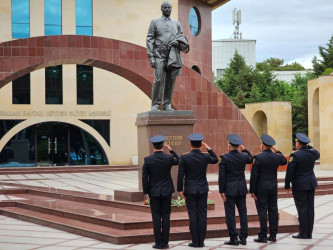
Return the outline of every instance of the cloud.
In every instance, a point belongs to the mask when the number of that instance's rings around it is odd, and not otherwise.
[[[333,0],[231,0],[230,2],[213,11],[212,16],[213,34],[213,40],[217,39],[230,38],[234,30],[232,23],[232,10],[235,8],[242,10],[242,23],[239,30],[243,33],[243,39],[257,39],[256,47],[257,61],[262,61],[271,57],[277,57],[288,61],[295,60],[295,58],[311,58],[310,63],[314,55],[318,54],[318,46],[325,46],[328,41],[333,34],[332,24],[333,18]]]

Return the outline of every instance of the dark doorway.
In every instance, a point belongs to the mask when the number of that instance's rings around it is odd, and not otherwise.
[[[85,165],[106,165],[108,162],[104,151],[97,140],[87,132],[76,126],[70,124],[59,122],[44,122],[26,128],[22,130],[9,140],[0,153],[0,167],[18,167],[45,166]],[[101,134],[106,134],[110,131],[104,131],[104,129],[109,129],[109,125],[99,129]]]
[[[59,123],[44,123],[36,126],[37,148],[37,165],[43,166],[44,165],[63,166],[68,164],[68,132],[69,126]]]

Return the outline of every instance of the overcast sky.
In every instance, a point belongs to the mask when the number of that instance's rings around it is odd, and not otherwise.
[[[257,62],[273,57],[284,59],[286,63],[296,61],[300,63],[307,68],[312,67],[311,61],[314,55],[318,55],[318,45],[325,46],[333,33],[333,0],[232,0],[212,12],[213,40],[231,38],[234,31],[234,27],[232,23],[232,11],[234,8],[241,9],[242,13],[242,23],[239,28],[243,35],[243,39],[253,39],[257,40],[256,47],[256,56]]]

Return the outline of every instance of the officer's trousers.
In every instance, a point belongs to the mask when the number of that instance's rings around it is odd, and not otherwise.
[[[315,190],[303,191],[297,191],[293,189],[292,191],[294,199],[298,214],[299,226],[299,234],[304,237],[308,238],[312,238],[312,234],[314,222],[314,196]]]
[[[162,99],[162,92],[163,94],[163,109],[170,108],[171,108],[171,104],[174,86],[175,82],[175,78],[172,78],[172,71],[170,71],[166,70],[166,68],[167,58],[155,58],[156,64],[155,72],[154,77],[154,83],[152,89],[152,107],[157,106],[155,107],[159,107],[161,103]]]
[[[188,213],[190,221],[190,225],[189,225],[192,238],[192,242],[196,245],[202,245],[204,242],[206,234],[207,226],[207,201],[208,193],[205,193],[201,194],[185,194],[186,198],[186,203],[188,211]]]
[[[164,246],[168,244],[169,240],[170,225],[171,203],[171,195],[168,196],[150,197],[150,206],[152,214],[153,224],[154,233],[155,241],[156,245],[160,246]]]
[[[256,206],[260,222],[260,230],[258,234],[259,238],[263,239],[267,239],[267,214],[268,212],[269,224],[270,232],[270,236],[274,237],[275,239],[278,229],[278,211],[277,198],[277,194],[270,195],[266,194],[259,194],[255,195],[257,196]]]
[[[235,204],[237,207],[240,218],[240,222],[241,228],[239,238],[242,240],[246,240],[248,233],[247,211],[246,202],[246,195],[241,195],[243,196],[226,196],[227,200],[224,204],[226,220],[227,225],[230,238],[230,240],[237,240],[237,238],[238,234],[236,229],[235,212]]]

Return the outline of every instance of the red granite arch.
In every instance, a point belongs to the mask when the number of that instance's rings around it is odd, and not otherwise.
[[[20,76],[38,69],[61,64],[81,64],[101,68],[121,76],[134,84],[149,97],[151,96],[151,89],[153,82],[153,70],[150,66],[146,54],[146,48],[122,41],[100,37],[71,35],[61,35],[59,36],[46,36],[15,40],[0,43],[0,88]],[[193,110],[197,120],[195,131],[205,134],[207,141],[218,153],[222,153],[227,149],[226,140],[227,134],[234,133],[241,135],[246,146],[253,152],[257,152],[259,148],[259,140],[253,129],[240,111],[226,95],[207,79],[185,65],[182,74],[177,80],[173,100],[174,107],[178,110]]]

